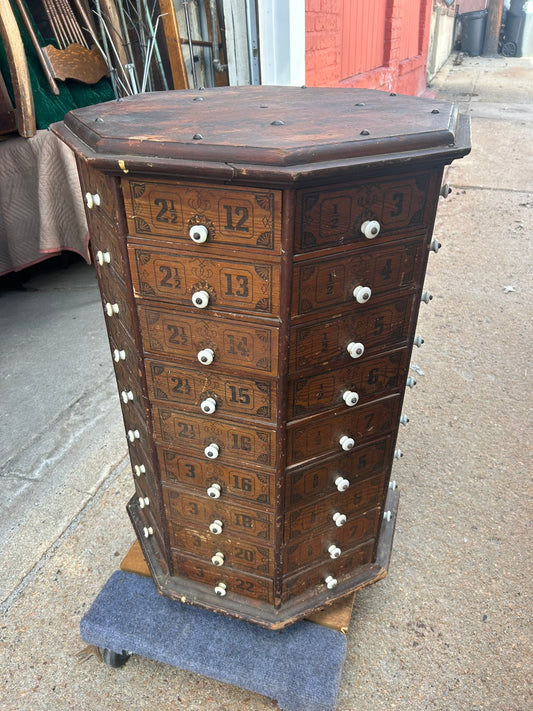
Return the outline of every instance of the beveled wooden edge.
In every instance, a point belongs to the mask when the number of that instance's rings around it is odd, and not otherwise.
[[[204,585],[188,580],[181,580],[164,572],[160,566],[154,536],[145,539],[142,532],[144,525],[139,514],[137,497],[133,496],[126,507],[139,541],[143,555],[157,589],[162,595],[179,601],[250,622],[265,628],[275,630],[280,629],[329,607],[340,599],[386,577],[390,558],[398,504],[399,490],[389,490],[385,509],[391,511],[390,520],[383,519],[378,547],[376,562],[361,566],[358,575],[350,580],[339,583],[332,598],[331,590],[318,594],[313,590],[308,591],[303,595],[275,610],[270,604],[241,597],[231,600],[226,598],[222,608],[218,596]]]

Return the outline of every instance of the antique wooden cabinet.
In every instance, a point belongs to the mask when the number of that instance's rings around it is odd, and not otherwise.
[[[162,594],[276,629],[386,575],[399,493],[389,483],[395,448],[428,255],[439,248],[431,234],[445,165],[469,152],[469,123],[448,103],[365,90],[280,87],[243,87],[149,94],[76,110],[52,129],[76,152],[129,450],[135,488],[128,510],[155,583]]]

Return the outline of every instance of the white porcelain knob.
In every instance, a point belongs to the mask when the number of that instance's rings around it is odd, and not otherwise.
[[[394,480],[390,480],[388,488],[391,490],[396,490],[398,487],[397,482]]]
[[[366,220],[361,226],[361,231],[367,239],[374,239],[379,233],[381,228],[379,222],[375,220]]]
[[[362,356],[364,352],[364,345],[359,342],[350,342],[347,347],[347,351],[352,358],[356,359]]]
[[[201,290],[196,292],[192,296],[192,302],[194,306],[200,309],[206,308],[209,302],[209,294],[206,290]]]
[[[442,197],[446,199],[452,191],[452,189],[449,184],[446,183],[442,185],[439,193]]]
[[[341,549],[333,544],[328,547],[328,551],[330,558],[334,559],[339,558],[342,552]]]
[[[138,502],[141,509],[145,508],[145,506],[149,506],[149,498],[147,497],[139,497]]]
[[[85,196],[85,201],[88,208],[91,209],[96,206],[96,207],[100,206],[100,197],[98,193],[92,194],[88,191]]]
[[[412,377],[408,377],[406,381],[406,386],[410,388],[411,390],[416,384],[416,380]]]
[[[221,493],[221,488],[219,484],[217,483],[212,483],[207,489],[207,495],[211,498],[216,499],[220,497]]]
[[[339,492],[343,492],[347,490],[349,488],[350,484],[349,480],[339,475],[335,480],[335,484]]]
[[[220,535],[221,534],[223,529],[223,524],[221,520],[215,519],[209,526],[209,530],[212,534],[216,535]]]
[[[144,527],[143,532],[145,538],[147,538],[153,535],[153,529],[150,525],[150,527]]]
[[[215,443],[210,443],[204,450],[205,456],[209,458],[210,459],[216,459],[219,455],[219,446]]]
[[[431,242],[430,247],[430,251],[432,251],[436,253],[439,251],[442,245],[435,239],[434,238]]]
[[[126,354],[125,350],[114,349],[113,354],[114,361],[118,363],[121,360],[125,360],[126,358]]]
[[[140,439],[140,434],[138,430],[133,430],[129,429],[127,433],[128,438],[132,444],[135,440]]]
[[[403,453],[401,449],[396,449],[394,452],[394,456],[393,454],[394,459],[399,459],[403,457]]]
[[[125,405],[129,402],[134,400],[134,396],[132,391],[127,391],[123,390],[122,392],[121,390],[121,398]]]
[[[189,235],[192,241],[198,244],[203,243],[207,240],[209,233],[208,228],[204,225],[195,225],[189,229]]]
[[[409,421],[409,417],[406,415],[401,415],[400,420],[400,424],[405,425],[407,425]]]
[[[413,344],[417,347],[419,348],[423,345],[424,341],[424,340],[420,335],[416,335],[413,340]]]
[[[370,287],[360,286],[356,286],[353,291],[353,296],[358,303],[363,304],[367,302],[370,298],[372,294]]]
[[[389,510],[384,512],[384,517],[383,515],[384,520],[388,522],[391,520],[392,516],[392,512]]]
[[[214,351],[210,348],[205,348],[200,351],[197,355],[199,362],[204,365],[209,365],[213,362],[214,358]]]
[[[357,392],[348,390],[343,393],[343,400],[347,406],[352,407],[357,404],[359,400],[359,396]]]
[[[337,513],[333,514],[332,518],[335,523],[337,527],[341,527],[345,524],[347,519],[345,515],[339,512],[335,512]]]
[[[324,580],[325,584],[328,589],[332,589],[336,587],[338,583],[338,582],[333,576],[329,575]]]
[[[224,563],[224,555],[222,552],[218,552],[213,555],[211,559],[212,563],[216,566],[222,566]]]
[[[217,584],[217,585],[214,589],[215,592],[218,596],[223,597],[227,594],[227,587],[225,583],[222,582]]]
[[[105,310],[108,316],[113,316],[114,314],[118,314],[120,310],[119,305],[116,303],[112,304],[108,301],[105,305]]]
[[[145,465],[141,464],[143,465],[135,465],[134,468],[134,472],[137,477],[141,476],[140,475],[145,473],[146,471]]]
[[[206,414],[211,414],[215,412],[217,404],[216,400],[211,397],[207,397],[201,404],[201,410]]]
[[[353,448],[355,444],[355,440],[353,438],[346,436],[348,435],[344,435],[339,439],[339,443],[344,451],[349,451]]]
[[[431,292],[427,291],[426,291],[422,294],[421,299],[421,301],[427,304],[433,299]]]
[[[96,258],[100,266],[103,266],[106,262],[108,265],[111,261],[111,256],[109,252],[103,252],[99,249],[96,253]]]

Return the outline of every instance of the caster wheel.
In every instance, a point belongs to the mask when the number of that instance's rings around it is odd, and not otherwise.
[[[117,653],[107,648],[102,648],[100,649],[103,661],[109,666],[113,668],[119,668],[125,665],[131,655],[125,652]]]
[[[503,44],[501,51],[501,54],[506,57],[512,57],[516,56],[517,52],[517,43],[510,41],[508,41]]]

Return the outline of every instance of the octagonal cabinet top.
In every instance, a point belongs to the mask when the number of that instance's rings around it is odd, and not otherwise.
[[[144,170],[187,177],[198,175],[229,181],[254,182],[265,180],[289,184],[321,179],[358,169],[387,167],[394,163],[429,161],[446,164],[470,151],[469,121],[452,103],[365,89],[256,86],[242,86],[200,90],[147,93],[73,110],[66,115],[64,121],[51,127],[58,136],[95,166],[110,171]]]

